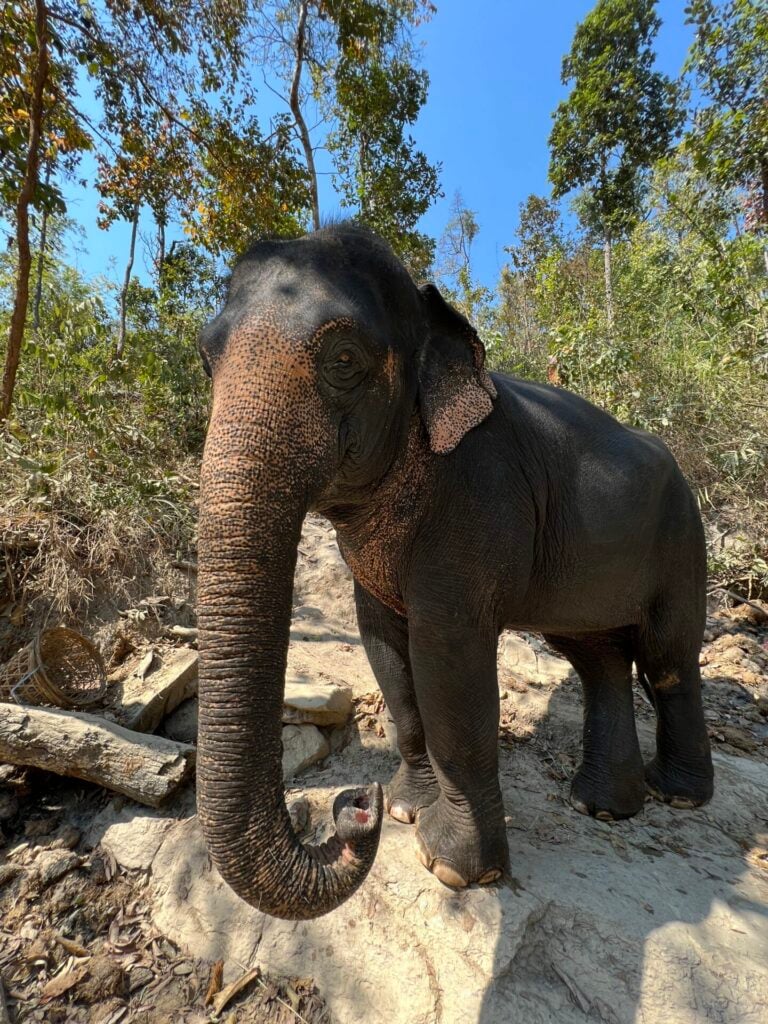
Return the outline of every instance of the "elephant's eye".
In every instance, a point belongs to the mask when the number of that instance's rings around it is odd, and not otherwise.
[[[333,388],[344,390],[352,387],[361,382],[366,375],[366,367],[353,350],[342,348],[332,354],[325,365],[324,374],[326,380]]]

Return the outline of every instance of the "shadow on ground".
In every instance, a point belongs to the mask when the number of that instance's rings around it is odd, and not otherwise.
[[[560,1024],[597,1020],[619,1024],[765,1023],[768,986],[768,873],[765,852],[768,829],[768,767],[749,758],[716,753],[717,793],[709,807],[681,812],[652,802],[632,821],[608,825],[577,814],[566,802],[569,780],[579,760],[581,712],[579,686],[573,679],[543,687],[519,686],[502,700],[501,775],[507,813],[512,878],[507,885],[456,893],[442,886],[416,862],[412,827],[387,820],[377,861],[362,890],[333,914],[306,924],[275,921],[242,904],[212,870],[194,817],[173,827],[153,862],[155,922],[164,933],[196,955],[226,960],[232,973],[256,963],[275,975],[312,975],[338,1024],[462,1022]],[[397,761],[384,738],[363,729],[325,767],[300,779],[317,821],[325,816],[338,788],[389,777]],[[653,748],[652,720],[637,697],[641,743],[647,756]]]

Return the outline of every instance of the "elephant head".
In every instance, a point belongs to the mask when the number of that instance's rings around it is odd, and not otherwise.
[[[345,223],[296,240],[257,243],[234,268],[224,309],[201,333],[200,352],[213,384],[213,399],[202,469],[199,544],[200,713],[198,771],[198,810],[209,851],[222,876],[243,899],[275,917],[312,918],[335,908],[359,886],[374,861],[381,826],[382,800],[380,786],[343,792],[334,803],[335,835],[321,846],[303,845],[294,834],[285,805],[281,765],[281,715],[290,624],[293,579],[302,520],[309,508],[362,507],[373,483],[384,478],[406,443],[414,416],[421,414],[434,458],[451,450],[466,432],[490,413],[495,392],[484,367],[484,351],[473,329],[430,285],[420,291],[388,247],[371,232]]]

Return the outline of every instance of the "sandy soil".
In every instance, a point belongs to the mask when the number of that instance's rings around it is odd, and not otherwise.
[[[333,915],[302,925],[270,920],[237,900],[211,868],[197,826],[192,788],[158,813],[92,787],[25,770],[0,767],[0,972],[11,1021],[88,1022],[94,1024],[226,1021],[394,1022],[398,1024],[604,1021],[608,1022],[765,1024],[768,1019],[768,623],[743,606],[713,613],[702,658],[706,715],[716,753],[717,793],[709,807],[681,812],[650,802],[636,819],[612,825],[581,817],[567,803],[568,783],[579,761],[581,711],[578,680],[534,637],[503,637],[500,646],[500,759],[513,877],[507,884],[455,893],[442,886],[415,861],[412,828],[387,820],[376,864],[361,891]],[[367,664],[355,626],[350,578],[327,523],[310,517],[305,525],[296,580],[288,675],[295,679],[341,682],[353,691],[355,713],[346,728],[326,731],[331,755],[289,783],[289,799],[304,798],[310,813],[305,838],[322,838],[333,795],[340,787],[389,778],[397,763],[395,732]],[[168,622],[193,623],[194,577],[181,572],[163,588],[170,601],[92,624],[107,654],[120,658],[160,644]],[[259,970],[217,1017],[205,1002],[207,989],[232,983],[254,968]],[[635,702],[642,748],[653,747],[653,713],[639,690]]]

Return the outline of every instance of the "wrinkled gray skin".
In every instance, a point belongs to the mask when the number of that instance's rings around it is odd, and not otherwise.
[[[420,860],[447,885],[494,881],[507,867],[508,855],[497,766],[498,696],[495,647],[503,627],[538,630],[570,660],[584,682],[584,760],[572,782],[571,799],[577,810],[604,818],[628,817],[640,810],[647,789],[677,807],[696,807],[712,794],[712,769],[701,704],[698,660],[705,615],[704,538],[695,502],[671,455],[658,439],[624,427],[574,394],[484,370],[484,351],[472,327],[430,285],[419,291],[386,245],[366,230],[347,223],[292,241],[257,243],[234,270],[226,307],[201,335],[201,354],[213,381],[213,406],[203,462],[199,543],[200,700],[198,803],[207,844],[222,875],[242,898],[275,917],[310,918],[334,909],[360,885],[375,858],[383,811],[380,787],[344,792],[334,803],[335,836],[320,848],[302,845],[293,833],[285,805],[281,769],[281,710],[297,546],[306,510],[315,509],[330,518],[354,575],[360,634],[398,730],[402,764],[386,789],[386,810],[401,821],[415,822]],[[634,727],[632,663],[659,713],[657,755],[644,768]]]

